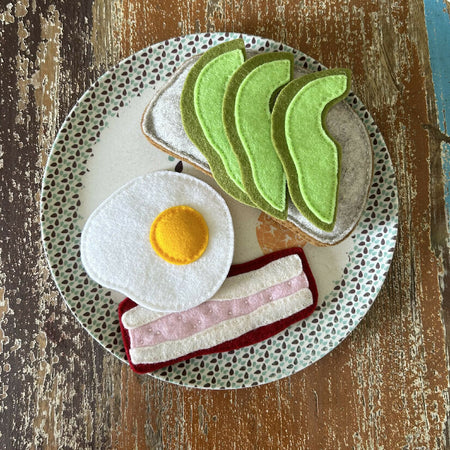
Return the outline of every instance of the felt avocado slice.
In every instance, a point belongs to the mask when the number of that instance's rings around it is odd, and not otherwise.
[[[245,62],[233,75],[227,87],[223,104],[223,119],[228,138],[239,161],[245,189],[254,204],[270,215],[283,220],[287,218],[286,178],[280,161],[271,140],[271,115],[270,106],[274,96],[278,90],[291,80],[293,76],[293,55],[285,52],[277,52],[256,55]]]
[[[326,231],[331,231],[335,226],[340,170],[341,147],[330,135],[324,122],[329,108],[347,96],[351,83],[351,72],[346,69],[333,69],[306,75],[295,80],[281,90],[276,100],[272,114],[272,139],[286,173],[289,191],[292,201],[302,214],[316,226]]]
[[[242,181],[238,161],[227,140],[222,119],[222,104],[226,86],[233,73],[245,60],[245,45],[241,38],[220,44],[206,51],[193,66],[188,74],[182,90],[180,104],[183,126],[188,136],[206,158],[210,167],[213,176],[222,189],[240,202],[254,206],[245,192]]]
[[[197,78],[194,88],[194,105],[196,114],[207,140],[216,151],[221,158],[228,176],[244,191],[239,164],[235,155],[228,141],[222,119],[222,107],[225,90],[231,75],[245,60],[244,55],[241,49],[237,49],[228,51],[217,56],[204,66]]]

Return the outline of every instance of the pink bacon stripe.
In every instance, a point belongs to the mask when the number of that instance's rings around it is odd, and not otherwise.
[[[292,279],[276,285],[246,297],[224,301],[210,300],[188,310],[178,313],[172,313],[162,317],[148,324],[129,330],[131,348],[136,348],[150,346],[169,341],[186,338],[213,326],[223,321],[249,314],[265,304],[293,294],[301,289],[309,287],[307,276],[303,273]]]

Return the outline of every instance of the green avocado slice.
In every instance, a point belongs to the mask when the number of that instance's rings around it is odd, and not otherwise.
[[[238,201],[254,207],[252,202],[246,193],[242,182],[239,164],[236,157],[227,140],[222,119],[222,104],[226,86],[233,73],[245,61],[245,45],[241,38],[220,44],[206,51],[196,62],[188,74],[182,91],[180,105],[183,126],[189,138],[203,154],[207,160],[214,178],[222,189]]]
[[[329,134],[325,122],[326,115],[331,106],[345,98],[350,90],[351,74],[348,69],[332,69],[307,75],[295,80],[281,90],[276,100],[272,114],[272,139],[286,173],[289,192],[293,202],[302,214],[316,226],[326,231],[331,231],[335,226],[340,170],[341,147]]]
[[[239,164],[227,138],[222,118],[222,109],[223,99],[230,76],[244,61],[244,56],[241,50],[237,49],[221,54],[216,57],[203,67],[198,77],[194,87],[194,104],[197,117],[201,125],[206,138],[210,144],[217,152],[221,158],[227,173],[234,183],[244,190],[242,180]]]
[[[270,107],[274,94],[293,78],[293,55],[285,52],[275,52],[257,55],[246,61],[233,75],[227,87],[223,104],[223,119],[228,138],[239,161],[244,187],[249,196],[256,206],[270,215],[283,220],[287,218],[287,203],[286,178],[280,161],[271,139],[271,114]]]

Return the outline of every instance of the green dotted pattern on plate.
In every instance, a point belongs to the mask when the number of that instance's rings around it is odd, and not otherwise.
[[[108,117],[120,116],[120,110],[146,87],[167,81],[179,65],[188,58],[228,39],[243,38],[247,47],[261,52],[276,51],[293,52],[297,66],[314,72],[326,68],[302,53],[287,46],[263,38],[229,33],[207,34],[176,38],[147,48],[126,59],[101,77],[80,99],[67,118],[57,136],[45,172],[41,201],[41,217],[44,245],[54,279],[71,310],[88,332],[106,348],[122,360],[126,359],[121,338],[116,304],[111,297],[111,292],[95,283],[86,275],[81,264],[79,243],[81,232],[78,215],[83,179],[95,144],[108,124]],[[374,177],[365,212],[352,237],[354,245],[341,279],[309,318],[290,327],[272,338],[255,345],[226,353],[221,353],[198,357],[160,370],[152,374],[157,378],[182,385],[216,389],[236,388],[259,385],[291,375],[313,363],[337,346],[356,326],[371,306],[384,280],[394,252],[397,230],[397,197],[394,172],[384,141],[368,111],[354,94],[350,93],[346,100],[358,114],[368,130],[374,149]]]

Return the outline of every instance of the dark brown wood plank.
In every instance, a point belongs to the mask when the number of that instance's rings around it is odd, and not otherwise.
[[[59,447],[82,448],[93,442],[103,445],[109,437],[109,431],[96,424],[105,421],[109,412],[96,419],[94,405],[102,389],[101,376],[103,352],[77,323],[59,295],[51,279],[40,240],[39,213],[39,194],[43,170],[49,149],[61,122],[80,95],[99,74],[91,72],[90,37],[91,10],[88,4],[76,5],[71,2],[59,2],[57,9],[51,2],[42,1],[32,5],[27,1],[16,1],[11,6],[2,7],[1,45],[2,53],[1,83],[2,113],[1,139],[2,147],[0,168],[1,184],[1,272],[2,298],[1,309],[2,349],[1,380],[3,395],[1,406],[2,414],[1,436],[2,448],[54,448]]]

